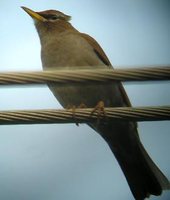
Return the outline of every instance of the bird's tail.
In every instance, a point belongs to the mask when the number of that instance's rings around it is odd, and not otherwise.
[[[142,200],[151,195],[149,194],[157,195],[161,195],[162,190],[166,189],[170,189],[170,184],[168,180],[154,163],[151,159],[141,143],[138,135],[137,130],[132,123],[122,122],[123,123],[116,122],[118,123],[113,123],[109,125],[102,125],[97,128],[93,126],[93,128],[99,132],[109,145],[117,160],[126,178],[132,192],[136,200]]]

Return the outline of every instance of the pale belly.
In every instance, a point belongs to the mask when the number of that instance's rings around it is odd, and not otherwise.
[[[76,84],[72,85],[52,86],[49,85],[49,87],[62,106],[66,108],[66,107],[71,106],[78,106],[83,103],[84,104],[88,107],[95,107],[98,103],[99,101],[103,101],[105,106],[108,107],[124,106],[123,100],[118,87],[119,83],[113,82],[115,83],[99,84],[79,84],[81,85]]]

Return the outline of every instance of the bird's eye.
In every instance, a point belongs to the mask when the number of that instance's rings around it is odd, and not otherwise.
[[[58,18],[58,16],[56,15],[53,16],[49,19],[53,20],[57,20]]]

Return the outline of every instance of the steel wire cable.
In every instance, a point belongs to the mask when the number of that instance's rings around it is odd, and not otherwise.
[[[158,106],[156,107],[125,107],[105,108],[105,113],[107,114],[103,115],[102,113],[98,116],[98,112],[94,112],[92,115],[93,108],[90,108],[76,109],[73,114],[73,109],[45,110],[32,110],[6,111],[1,111],[0,114],[0,125],[25,124],[37,124],[60,123],[85,123],[95,121],[99,118],[100,122],[107,123],[108,120],[115,120],[138,121],[151,121],[166,120],[170,120],[170,106]]]
[[[120,81],[143,81],[166,80],[170,80],[170,66],[164,67],[166,66],[162,67],[141,68],[119,69],[95,69],[91,70],[87,69],[71,70],[62,70],[44,71],[22,72],[6,72],[0,73],[0,86],[5,85],[26,84],[37,84],[54,83],[58,84],[71,83],[97,82]]]

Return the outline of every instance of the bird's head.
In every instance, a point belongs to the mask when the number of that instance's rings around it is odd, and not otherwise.
[[[36,12],[26,7],[20,7],[22,8],[32,17],[35,22],[35,23],[40,22],[45,22],[43,23],[49,22],[54,23],[61,20],[64,21],[68,22],[71,18],[71,17],[59,11],[55,10],[49,10],[38,12]]]
[[[63,13],[59,11],[55,10],[49,10],[38,12],[36,12],[30,9],[25,7],[20,7],[31,16],[34,21],[35,25],[40,36],[41,38],[41,34],[45,32],[46,34],[49,32],[58,31],[56,32],[61,32],[69,28],[73,28],[69,22],[71,19],[71,17],[70,16]]]

